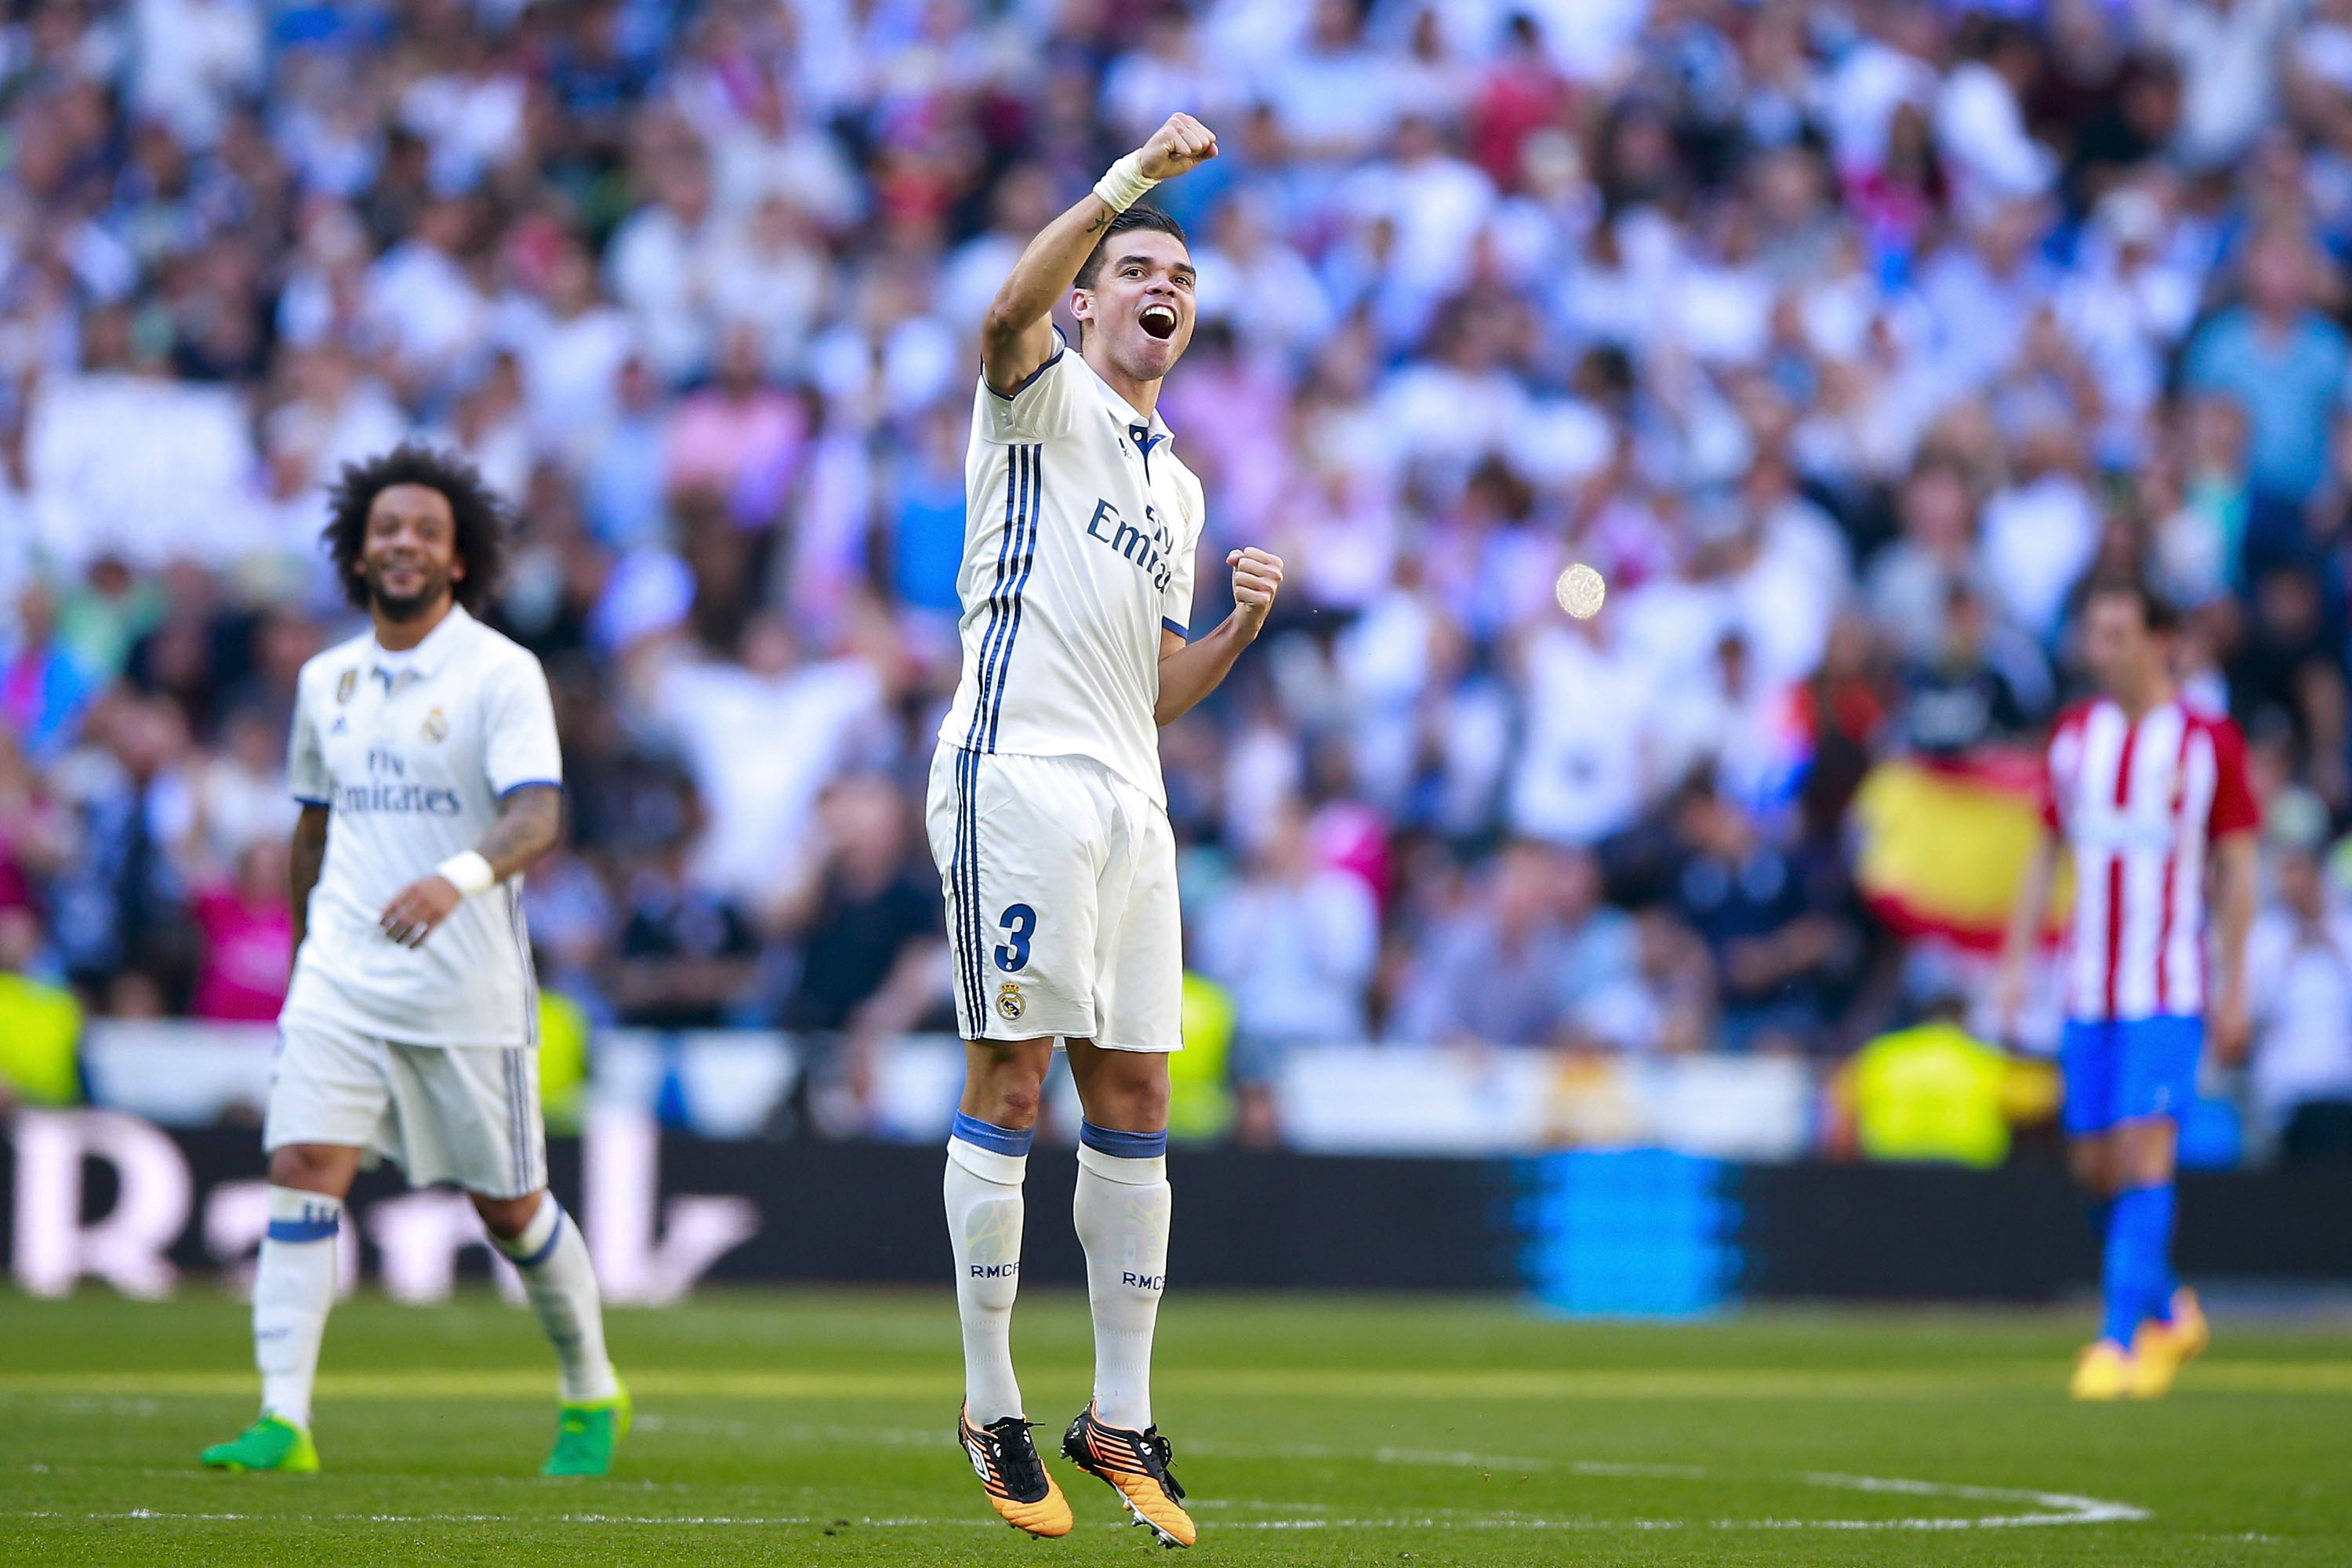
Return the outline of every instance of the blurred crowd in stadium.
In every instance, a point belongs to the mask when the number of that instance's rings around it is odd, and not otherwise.
[[[2344,260],[2352,257],[2352,6],[2344,0],[2016,0],[1979,9],[1895,0],[1211,0],[1198,5],[1049,0],[12,0],[0,36],[0,966],[112,1015],[273,1017],[286,963],[284,736],[296,668],[352,626],[314,545],[336,466],[415,433],[466,451],[517,503],[524,532],[499,618],[548,663],[569,758],[572,841],[529,880],[547,979],[597,1017],[668,1026],[752,1022],[860,1036],[948,1018],[937,884],[912,810],[956,664],[956,576],[978,319],[1027,237],[1179,107],[1221,132],[1221,158],[1157,195],[1192,230],[1202,327],[1161,406],[1211,499],[1205,551],[1264,544],[1292,564],[1278,619],[1227,693],[1163,737],[1201,1004],[1230,1010],[1235,1079],[1262,1083],[1292,1041],[1379,1038],[1624,1051],[1851,1051],[1942,986],[1856,889],[1853,797],[1875,762],[2024,745],[2076,686],[2071,611],[2087,572],[2134,564],[2189,608],[2189,690],[2245,723],[2273,815],[2256,1086],[2267,1116],[2352,1098],[2352,929],[2321,858],[2352,814],[2345,522],[2352,487]],[[1572,560],[1606,574],[1609,607],[1588,623],[1558,613],[1552,580]]]

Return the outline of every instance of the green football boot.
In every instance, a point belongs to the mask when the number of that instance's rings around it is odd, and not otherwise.
[[[559,1415],[559,1427],[554,1447],[540,1473],[544,1476],[602,1476],[609,1473],[615,1447],[629,1429],[634,1406],[624,1384],[612,1399],[589,1403],[562,1405]]]
[[[278,1417],[267,1415],[257,1420],[235,1439],[205,1448],[200,1456],[204,1467],[234,1472],[266,1471],[310,1474],[320,1468],[318,1455],[309,1432]]]

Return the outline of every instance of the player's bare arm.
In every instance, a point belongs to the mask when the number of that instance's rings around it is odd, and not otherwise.
[[[2236,1066],[2245,1059],[2251,1041],[2251,1006],[2246,973],[2247,941],[2257,901],[2257,834],[2251,830],[2230,833],[2213,843],[2213,926],[2218,982],[2210,1019],[2210,1035],[2218,1058],[2225,1065]]]
[[[2055,835],[2042,833],[2028,860],[2006,930],[1995,995],[1996,1025],[2004,1041],[2013,1044],[2023,1009],[2029,957],[2046,914],[2056,877],[2060,844]]]
[[[498,819],[471,854],[487,863],[489,883],[501,882],[527,868],[553,847],[561,830],[562,790],[554,784],[532,784],[515,789],[502,800]],[[379,923],[388,938],[405,946],[417,947],[474,890],[458,886],[467,874],[445,865],[403,888],[384,907]]]
[[[309,900],[318,882],[323,864],[328,838],[330,810],[324,805],[303,805],[291,835],[289,864],[292,951],[298,953],[306,937]]]
[[[1284,564],[1279,555],[1250,546],[1229,552],[1226,563],[1233,568],[1234,611],[1213,631],[1192,643],[1164,629],[1159,663],[1160,694],[1154,709],[1155,722],[1163,726],[1184,715],[1221,684],[1244,649],[1257,639],[1283,582]]]
[[[1031,240],[983,318],[980,341],[983,373],[990,386],[1006,394],[1019,387],[1055,351],[1050,310],[1072,290],[1079,270],[1118,211],[1099,195],[1090,191]],[[1176,113],[1133,154],[1138,171],[1148,181],[1175,178],[1217,155],[1216,135],[1189,114]]]

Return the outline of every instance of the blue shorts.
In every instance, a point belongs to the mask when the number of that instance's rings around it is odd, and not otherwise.
[[[2122,1121],[2158,1116],[2178,1116],[2195,1098],[2197,1074],[2203,1046],[2203,1023],[2198,1016],[2169,1016],[2131,1020],[2067,1020],[2062,1032],[2060,1058],[2064,1085],[2063,1128],[2070,1137],[2098,1133]]]

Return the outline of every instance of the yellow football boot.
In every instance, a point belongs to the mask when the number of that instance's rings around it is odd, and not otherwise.
[[[2210,1341],[2210,1325],[2193,1291],[2184,1287],[2177,1289],[2171,1299],[2169,1321],[2149,1321],[2142,1322],[2135,1336],[2131,1357],[2136,1372],[2135,1395],[2145,1398],[2158,1397],[2168,1392],[2180,1367],[2202,1353]]]
[[[1065,1457],[1114,1489],[1136,1522],[1150,1527],[1166,1547],[1191,1547],[1196,1541],[1195,1523],[1181,1505],[1185,1490],[1168,1471],[1173,1456],[1170,1442],[1153,1427],[1139,1432],[1112,1427],[1099,1421],[1091,1404],[1069,1426],[1063,1444]]]
[[[2105,1338],[2086,1347],[2080,1356],[2069,1384],[2070,1398],[2082,1401],[2112,1401],[2134,1396],[2137,1378],[2132,1355]]]
[[[1008,1524],[1039,1537],[1058,1537],[1067,1534],[1074,1525],[1073,1512],[1038,1456],[1027,1420],[1012,1415],[982,1427],[972,1426],[964,1412],[959,1411],[959,1438],[994,1510]]]

